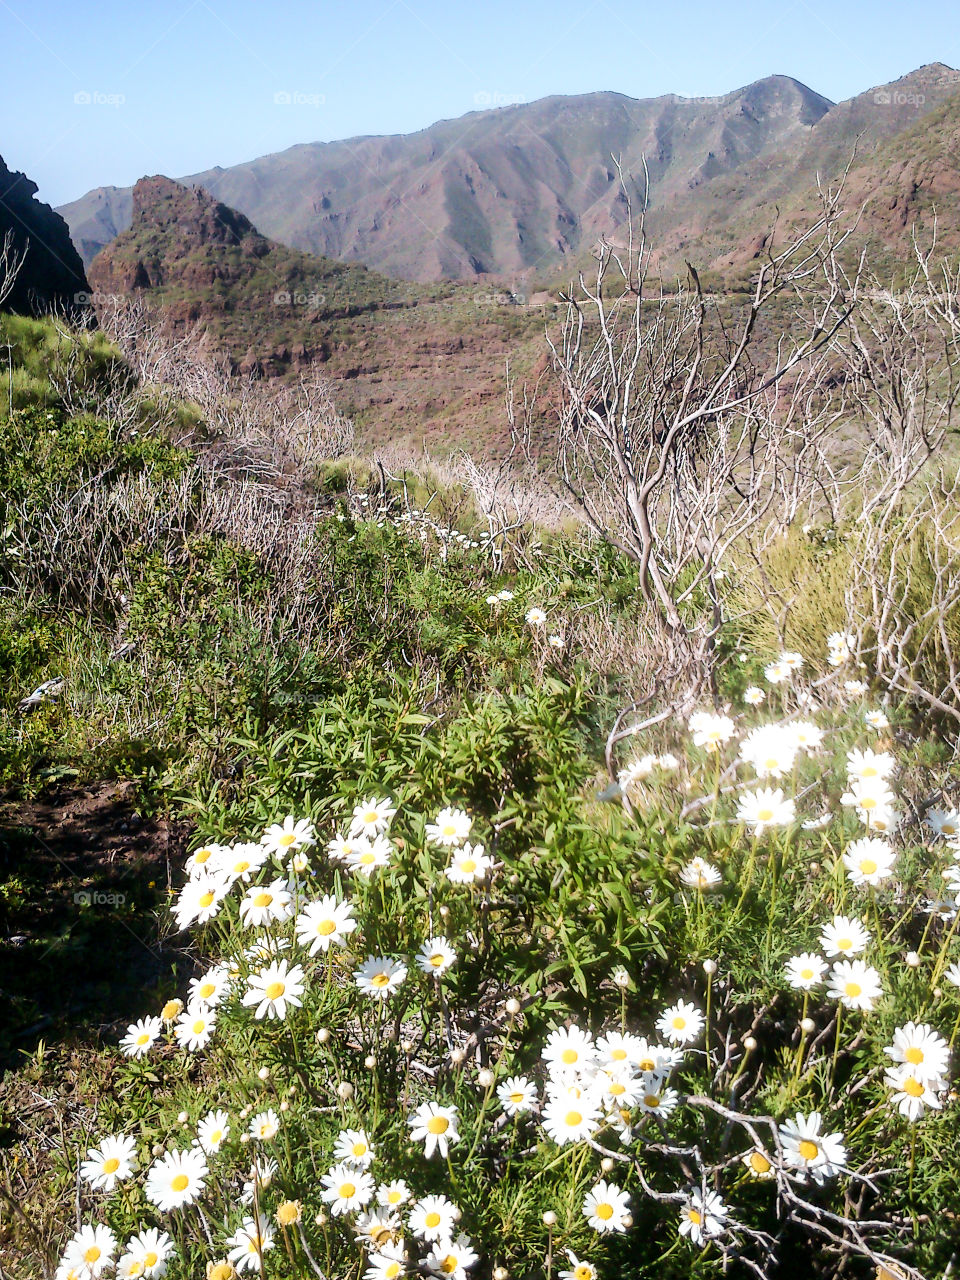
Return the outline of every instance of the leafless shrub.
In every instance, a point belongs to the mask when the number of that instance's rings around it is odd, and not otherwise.
[[[18,249],[12,229],[8,229],[0,243],[0,309],[12,293],[18,276],[26,259],[29,249],[29,242],[25,243],[22,249]]]

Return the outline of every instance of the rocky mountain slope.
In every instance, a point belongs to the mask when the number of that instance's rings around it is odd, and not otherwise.
[[[210,170],[188,178],[249,217],[266,234],[286,245],[344,260],[358,260],[391,276],[421,281],[494,275],[513,282],[552,278],[588,253],[599,235],[615,236],[625,217],[625,202],[612,156],[637,178],[645,159],[649,175],[649,204],[659,233],[669,236],[674,250],[704,236],[717,257],[735,247],[736,233],[727,227],[750,210],[793,199],[820,175],[831,179],[842,173],[856,151],[861,160],[938,108],[960,87],[960,74],[940,63],[931,65],[837,105],[787,76],[772,76],[722,97],[634,99],[614,92],[549,98],[528,104],[472,113],[410,135],[305,144],[231,168]],[[130,223],[131,189],[99,188],[61,210],[86,261]]]
[[[195,332],[207,356],[237,373],[289,378],[316,367],[330,380],[339,410],[353,418],[368,444],[400,439],[441,449],[457,442],[484,451],[498,451],[504,445],[504,369],[507,358],[522,366],[542,341],[543,318],[539,310],[514,306],[506,295],[455,285],[420,286],[394,281],[366,268],[292,250],[261,235],[248,219],[205,192],[160,176],[141,180],[132,191],[132,225],[99,254],[90,269],[92,285],[103,297],[140,295],[161,312],[176,333]]]
[[[527,273],[551,264],[623,222],[624,206],[612,156],[635,168],[647,157],[653,201],[665,200],[752,160],[796,147],[832,104],[790,77],[773,76],[722,97],[634,99],[614,92],[548,98],[528,104],[472,113],[406,136],[353,138],[342,142],[305,144],[228,169],[215,169],[188,177],[249,217],[268,235],[291,246],[348,260],[359,260],[390,275],[419,280]],[[130,224],[130,191],[102,187],[62,209],[87,262],[102,244]]]
[[[0,156],[0,247],[8,232],[12,233],[15,252],[19,255],[26,245],[27,252],[12,292],[6,297],[5,309],[16,312],[37,314],[54,310],[73,312],[84,305],[82,297],[89,289],[83,264],[72,242],[65,220],[47,205],[36,200],[37,185],[22,172],[9,170]]]

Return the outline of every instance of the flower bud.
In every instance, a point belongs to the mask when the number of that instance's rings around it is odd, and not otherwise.
[[[266,1066],[260,1068],[257,1074],[260,1081],[265,1083],[270,1077],[270,1067]]]
[[[180,1125],[184,1125],[188,1123],[189,1117],[187,1111],[181,1111],[178,1115],[177,1120]]]
[[[152,1148],[152,1154],[154,1157],[158,1157],[162,1155],[164,1148],[162,1144],[155,1144]]]
[[[919,955],[916,951],[909,951],[905,957],[905,962],[909,967],[914,968],[920,967],[921,959]]]
[[[757,1047],[757,1040],[751,1035],[749,1035],[743,1039],[743,1046],[746,1052],[753,1052]]]
[[[349,1081],[341,1081],[337,1087],[337,1093],[341,1100],[350,1100],[354,1095],[354,1086]]]
[[[814,1020],[808,1017],[804,1017],[800,1023],[801,1031],[806,1035],[811,1034],[815,1029],[815,1025]]]
[[[404,1039],[401,1043],[401,1048],[403,1052],[408,1054],[412,1051],[413,1047],[413,1042],[408,1039]]]
[[[314,1220],[317,1225],[322,1227],[328,1222],[327,1214],[322,1210],[317,1212]]]
[[[319,1044],[326,1044],[330,1038],[330,1032],[328,1028],[322,1027],[316,1032],[316,1039]]]
[[[364,1061],[364,1065],[368,1070],[372,1070],[376,1065],[376,1059],[374,1055],[370,1054],[365,1057]]]
[[[279,1106],[279,1110],[283,1113],[288,1112],[290,1107],[289,1101],[287,1099],[283,1099]]]
[[[702,967],[704,972],[707,976],[711,977],[716,974],[718,966],[714,960],[708,958],[702,962]]]
[[[495,1078],[494,1072],[489,1069],[482,1069],[478,1074],[478,1083],[482,1088],[487,1089],[493,1085]]]
[[[455,1048],[450,1051],[450,1060],[452,1064],[457,1065],[462,1064],[465,1058],[465,1054],[463,1050],[459,1048]]]
[[[557,1216],[555,1212],[548,1210],[543,1213],[542,1218],[544,1225],[551,1229],[557,1222]]]
[[[515,1017],[521,1010],[521,1005],[519,1000],[514,997],[511,997],[506,1001],[505,1006],[506,1011],[511,1017]]]
[[[612,1171],[614,1167],[614,1160],[610,1157],[604,1157],[601,1162],[601,1169],[604,1173],[608,1173]]]
[[[508,1280],[509,1274],[505,1267],[499,1266],[493,1270],[492,1276],[492,1280]]]

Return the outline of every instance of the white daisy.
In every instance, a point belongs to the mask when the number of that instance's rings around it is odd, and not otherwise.
[[[280,1118],[271,1107],[265,1111],[257,1114],[250,1119],[248,1130],[250,1137],[256,1141],[270,1141],[279,1133],[280,1125]]]
[[[430,842],[445,847],[453,847],[463,844],[469,837],[472,826],[472,819],[464,810],[446,806],[438,814],[434,821],[425,825],[425,837]]]
[[[593,1230],[603,1233],[624,1231],[629,1217],[629,1197],[616,1184],[603,1180],[599,1180],[584,1199],[583,1212]]]
[[[251,1271],[262,1272],[262,1255],[274,1247],[274,1229],[267,1216],[261,1212],[258,1218],[251,1217],[244,1220],[241,1226],[227,1242],[231,1247],[228,1256],[238,1272]]]
[[[409,1213],[409,1228],[417,1238],[427,1241],[434,1241],[449,1237],[460,1216],[458,1208],[444,1196],[439,1194],[425,1196],[416,1202]]]
[[[832,921],[822,927],[820,937],[821,944],[827,957],[856,955],[864,951],[872,936],[857,917],[835,916]]]
[[[307,903],[296,919],[295,926],[298,942],[309,949],[309,953],[312,957],[320,951],[327,952],[332,945],[343,945],[348,935],[358,927],[353,915],[353,905],[348,901],[342,901],[332,895],[326,895],[318,900]]]
[[[372,1198],[374,1191],[374,1183],[370,1174],[351,1165],[341,1163],[334,1166],[321,1180],[322,1186],[321,1199],[330,1206],[332,1215],[338,1216],[364,1207]]]
[[[254,1017],[259,1020],[265,1017],[285,1019],[288,1006],[301,1007],[305,976],[303,968],[297,964],[288,968],[287,959],[281,959],[248,976],[248,989],[241,999],[244,1006],[256,1006]]]
[[[439,936],[426,940],[421,947],[417,957],[417,964],[424,973],[441,976],[451,968],[456,960],[456,954],[446,938]]]
[[[397,990],[407,976],[407,967],[398,959],[387,957],[374,957],[370,956],[355,970],[354,981],[360,991],[373,998],[385,1000]]]
[[[891,1101],[900,1114],[912,1122],[918,1121],[926,1109],[940,1110],[943,1106],[936,1094],[946,1088],[946,1081],[939,1077],[922,1073],[908,1063],[903,1063],[899,1067],[888,1069],[883,1081],[893,1093]]]
[[[529,1110],[536,1104],[537,1098],[536,1086],[525,1076],[512,1076],[501,1083],[497,1088],[497,1097],[505,1114],[512,1116],[520,1114]]]
[[[827,961],[818,955],[811,953],[801,953],[787,960],[785,968],[785,977],[790,986],[799,990],[809,991],[823,982],[825,972],[828,966]]]
[[[215,965],[198,978],[191,979],[188,992],[190,1006],[201,1005],[211,1009],[218,1007],[229,986],[229,971],[225,965]]]
[[[460,1139],[457,1108],[453,1106],[443,1106],[435,1102],[423,1102],[408,1120],[412,1141],[424,1142],[424,1154],[429,1159],[437,1150],[443,1158],[447,1157],[449,1146],[458,1143]]]
[[[370,797],[361,801],[354,809],[349,830],[351,836],[363,835],[372,838],[387,831],[397,810],[390,799],[381,797]]]
[[[197,1146],[184,1150],[173,1150],[160,1157],[153,1165],[147,1175],[144,1185],[146,1198],[164,1213],[193,1203],[203,1192],[208,1171],[203,1152]]]
[[[345,1130],[339,1134],[334,1147],[334,1159],[342,1163],[348,1163],[363,1169],[369,1168],[375,1157],[374,1152],[366,1135],[363,1130]]]
[[[393,852],[393,845],[385,834],[377,834],[371,839],[359,836],[354,839],[352,848],[345,858],[348,869],[357,874],[370,878],[377,869],[390,865]]]
[[[794,800],[785,798],[782,789],[761,788],[755,792],[743,792],[738,800],[737,819],[752,829],[759,838],[768,828],[789,825],[795,821]]]
[[[147,1017],[129,1025],[126,1032],[120,1043],[121,1050],[129,1057],[140,1058],[150,1051],[160,1035],[162,1028],[162,1020],[158,1017]]]
[[[726,1208],[721,1198],[715,1193],[695,1189],[690,1192],[689,1198],[681,1210],[681,1219],[679,1227],[679,1235],[688,1237],[693,1244],[701,1245],[704,1240],[721,1234],[727,1214]]]
[[[197,1132],[197,1141],[202,1150],[207,1154],[213,1154],[219,1151],[230,1132],[229,1117],[227,1112],[221,1109],[211,1111],[199,1122]]]
[[[313,825],[306,819],[297,820],[291,815],[287,815],[281,824],[274,824],[267,827],[261,838],[261,843],[268,852],[274,855],[282,866],[291,853],[312,846],[317,842]]]
[[[827,1135],[821,1135],[822,1115],[815,1110],[805,1117],[802,1113],[797,1113],[795,1119],[779,1126],[779,1134],[786,1164],[804,1174],[808,1174],[818,1183],[838,1175],[846,1164],[846,1152],[843,1143],[843,1133],[837,1132]]]
[[[453,883],[471,884],[484,878],[493,865],[493,860],[485,854],[483,845],[466,843],[460,848],[453,852],[450,865],[445,869],[445,876]]]
[[[250,927],[265,927],[276,921],[286,920],[294,913],[291,904],[291,894],[284,879],[276,879],[268,885],[254,885],[248,890],[240,904],[240,918]]]
[[[117,1247],[116,1237],[108,1226],[87,1224],[80,1228],[67,1243],[62,1259],[62,1265],[69,1269],[76,1269],[83,1277],[94,1279],[112,1267]]]
[[[174,1252],[175,1246],[169,1234],[156,1228],[148,1228],[140,1231],[127,1241],[124,1254],[117,1264],[117,1273],[123,1280],[141,1277],[145,1280],[153,1280],[162,1276],[167,1268],[168,1261]]]
[[[672,1042],[678,1044],[687,1044],[699,1037],[704,1025],[704,1016],[692,1002],[678,1001],[659,1017],[656,1024],[658,1032]]]
[[[449,1238],[438,1240],[424,1261],[431,1274],[440,1277],[448,1277],[452,1280],[466,1280],[466,1271],[477,1262],[478,1256],[472,1247],[468,1237],[461,1233],[453,1240]]]
[[[113,1191],[117,1183],[129,1177],[137,1166],[136,1147],[135,1139],[122,1134],[116,1134],[103,1139],[99,1147],[90,1149],[87,1153],[87,1159],[80,1165],[80,1176],[95,1189],[109,1193]]]
[[[849,1009],[870,1012],[883,993],[880,975],[876,969],[859,960],[845,961],[836,962],[832,969],[826,994],[830,998],[839,1000],[843,1006]]]
[[[875,887],[891,875],[896,859],[896,853],[886,841],[875,837],[864,837],[848,845],[843,856],[843,862],[851,882],[858,887],[868,886]]]
[[[174,1029],[176,1040],[181,1047],[189,1051],[197,1051],[206,1047],[213,1035],[216,1025],[217,1014],[215,1010],[201,1004],[189,1006],[178,1019]]]
[[[884,1053],[896,1063],[909,1067],[913,1074],[922,1079],[937,1079],[946,1075],[949,1067],[950,1049],[945,1039],[928,1024],[910,1021],[895,1030],[892,1044],[884,1048]]]

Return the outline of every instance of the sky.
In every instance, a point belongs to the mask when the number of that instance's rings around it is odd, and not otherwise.
[[[785,0],[774,4],[743,0],[645,0],[482,0],[179,0],[0,0],[0,156],[38,182],[40,199],[57,206],[99,185],[128,186],[147,173],[180,177],[218,165],[228,166],[299,143],[373,134],[410,132],[469,111],[560,94],[613,90],[635,97],[720,95],[772,73],[788,74],[837,102],[933,61],[960,66],[960,31],[953,0],[855,0]]]

